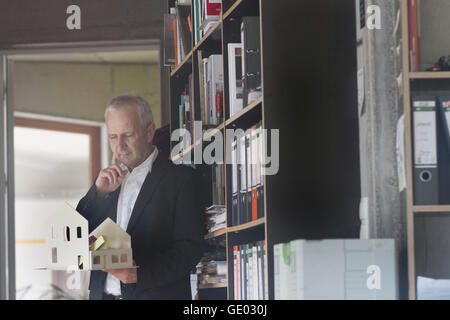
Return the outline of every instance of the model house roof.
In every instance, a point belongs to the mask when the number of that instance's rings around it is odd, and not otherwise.
[[[106,237],[107,241],[104,249],[122,249],[131,248],[131,236],[119,226],[115,222],[109,218],[107,218],[94,230],[91,232],[90,236],[92,235],[98,238],[101,236]]]

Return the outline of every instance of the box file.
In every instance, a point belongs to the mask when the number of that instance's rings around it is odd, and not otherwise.
[[[412,100],[414,152],[413,172],[414,178],[414,201],[416,205],[430,205],[439,203],[439,190],[437,136],[436,98],[433,96],[414,96]]]

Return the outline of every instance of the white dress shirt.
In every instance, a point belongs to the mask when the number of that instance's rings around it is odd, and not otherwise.
[[[117,212],[117,224],[124,230],[126,230],[138,195],[146,177],[151,171],[153,163],[158,154],[158,150],[155,146],[153,151],[144,162],[132,170],[132,173],[128,172],[121,185],[121,188],[118,199]],[[120,280],[109,273],[108,272],[105,284],[105,293],[117,296],[121,295]]]

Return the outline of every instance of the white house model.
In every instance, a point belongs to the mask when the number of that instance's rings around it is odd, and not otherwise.
[[[51,216],[48,222],[48,230],[46,238],[47,254],[47,258],[48,264],[46,269],[59,270],[92,270],[126,268],[132,268],[133,266],[131,243],[131,236],[109,218],[105,219],[92,233],[88,235],[88,221],[74,209],[67,204],[61,206],[57,214]],[[89,246],[89,237],[94,236],[98,239],[102,236],[106,239],[106,243],[97,251],[90,251]]]

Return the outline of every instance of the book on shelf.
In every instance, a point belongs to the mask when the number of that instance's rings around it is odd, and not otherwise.
[[[173,66],[176,64],[175,47],[176,42],[174,38],[174,34],[173,27],[175,23],[176,18],[176,14],[164,14],[164,66]]]
[[[195,115],[193,103],[193,93],[192,74],[190,74],[185,88],[181,93],[180,98],[180,103],[178,106],[178,122],[179,136],[178,138],[181,145],[179,152],[182,152],[189,148],[193,142],[194,136],[194,123]]]
[[[242,110],[243,104],[243,98],[242,75],[242,43],[228,43],[228,68],[229,90],[229,105],[230,117]]]
[[[211,166],[212,172],[212,199],[213,203],[218,204],[225,204],[224,195],[225,184],[224,179],[224,169],[223,164],[215,164]]]
[[[182,48],[183,55],[182,58],[192,50],[192,33],[191,29],[189,25],[190,24],[191,8],[190,6],[182,5],[176,5],[176,11],[177,21],[179,24],[179,38],[181,39],[180,44]]]
[[[233,278],[234,300],[240,300],[240,292],[239,287],[240,283],[239,278],[240,280],[240,270],[238,261],[240,260],[239,246],[235,245],[233,247]]]
[[[209,57],[210,61],[208,64],[208,75],[207,84],[209,93],[209,106],[208,110],[210,115],[210,122],[207,124],[214,124],[216,125],[222,122],[223,115],[222,117],[223,85],[223,66],[222,55],[212,55]]]
[[[221,0],[202,0],[202,19],[205,20],[212,19],[216,19],[220,16],[221,10]]]
[[[164,39],[165,43],[163,47],[167,48],[167,55],[165,52],[165,65],[178,65],[192,49],[192,38],[191,7],[185,4],[181,5],[177,3],[175,7],[169,9],[171,13],[164,16]]]
[[[258,181],[257,183],[258,177],[258,171],[257,173],[258,165],[257,161],[258,155],[258,149],[256,129],[256,124],[251,127],[250,143],[251,171],[251,220],[258,220],[258,203],[257,195]]]
[[[251,100],[256,100],[261,91],[261,67],[260,44],[260,24],[258,16],[247,16],[242,18],[241,27],[241,40],[243,49],[242,60],[242,70],[243,92],[243,105],[247,106]],[[249,94],[251,99],[249,101]]]
[[[408,0],[408,13],[409,35],[409,46],[410,64],[410,68],[411,72],[416,72],[420,71],[419,40],[419,15],[418,0]]]
[[[261,218],[264,217],[264,163],[263,158],[266,154],[265,147],[266,145],[262,127],[262,123],[261,121],[257,123],[256,130],[256,140],[255,144],[256,154],[256,167],[255,171],[256,177],[256,183],[257,195],[256,193],[257,201],[257,218]]]
[[[246,200],[245,198],[246,204],[245,202],[246,210],[246,218],[245,218],[247,222],[252,221],[253,216],[252,215],[252,179],[253,181],[252,172],[252,155],[251,132],[247,132],[245,136],[245,142],[246,154],[245,158],[246,164],[246,172],[247,176],[246,181],[247,182],[246,189]]]
[[[194,0],[192,1],[193,5],[193,27],[194,45],[195,45],[200,41],[199,26],[199,21],[200,17],[199,16],[201,11],[199,2],[198,0]]]
[[[212,27],[218,22],[220,15],[222,7],[221,0],[193,0],[194,20],[194,43],[197,44],[201,39],[209,30]]]
[[[176,20],[175,18],[174,33],[174,38],[176,41],[176,55],[177,61],[176,65],[180,64],[183,59],[184,55],[183,52],[183,48],[181,42],[180,26],[180,22],[175,9],[175,11],[174,9]]]
[[[212,125],[216,126],[223,122],[223,68],[222,55],[217,54],[213,54],[208,57],[202,57],[202,53],[201,50],[198,54],[199,64],[198,76],[199,81],[201,118],[203,125]]]
[[[238,158],[237,154],[238,142],[236,138],[232,142],[232,149],[231,154],[232,158],[231,160],[232,162],[231,167],[232,183],[231,188],[232,186],[231,195],[232,193],[231,215],[232,219],[231,226],[240,225],[240,219],[238,219],[239,215],[239,191],[238,187],[240,184],[240,174],[238,174],[238,164],[237,160]]]
[[[262,160],[263,152],[263,139],[261,121],[254,125],[242,135],[237,137],[232,141],[231,150],[231,158],[232,162],[231,167],[231,220],[232,226],[254,221],[264,216],[264,210],[263,206],[264,200],[264,185]]]
[[[200,117],[202,121],[202,123],[205,123],[206,114],[205,113],[206,107],[205,109],[205,105],[204,84],[205,75],[204,72],[204,64],[203,53],[201,50],[197,50],[198,74],[198,86],[199,90],[200,110]]]
[[[258,241],[253,243],[233,246],[233,282],[234,288],[233,292],[234,296],[234,300],[268,300],[268,291],[266,277],[267,273],[266,252],[266,245],[265,241]]]
[[[246,138],[244,134],[239,138],[238,147],[238,153],[239,157],[238,168],[238,173],[240,176],[240,185],[238,186],[239,192],[239,202],[238,223],[240,224],[247,223],[247,206],[246,208],[247,200],[246,202],[247,196],[247,178],[246,167],[247,169],[246,160]]]

